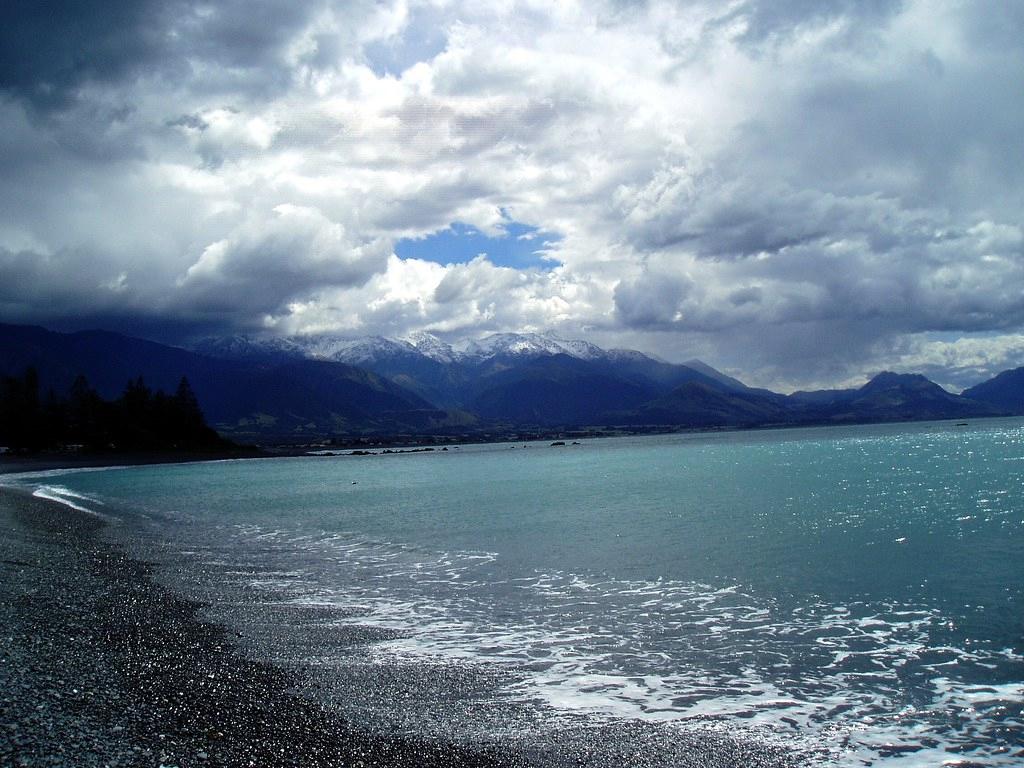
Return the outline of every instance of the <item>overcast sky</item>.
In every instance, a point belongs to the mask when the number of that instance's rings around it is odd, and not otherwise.
[[[1024,3],[1001,0],[764,0],[648,2],[322,1],[293,0],[40,2],[8,0],[0,8],[0,320],[63,328],[106,327],[171,341],[222,332],[378,334],[392,336],[425,329],[451,341],[498,331],[541,331],[652,352],[672,361],[699,357],[755,383],[784,389],[856,382],[881,369],[924,372],[948,386],[964,386],[1024,360]]]

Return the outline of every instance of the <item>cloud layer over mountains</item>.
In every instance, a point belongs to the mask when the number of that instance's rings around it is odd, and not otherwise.
[[[401,335],[422,329],[450,338],[502,331],[546,330],[681,360],[695,355],[774,387],[843,383],[873,369],[921,370],[945,384],[964,385],[1024,361],[1024,98],[1024,9],[1006,2],[799,0],[550,3],[387,0],[380,2],[14,2],[0,12],[0,320],[141,330],[168,340],[220,331]],[[446,256],[444,235],[456,222],[498,239],[520,224],[534,228],[544,266],[498,266],[484,254],[468,261]],[[396,257],[397,242],[432,237],[438,242],[431,260]]]

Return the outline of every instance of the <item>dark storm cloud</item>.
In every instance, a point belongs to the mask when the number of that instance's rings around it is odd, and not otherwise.
[[[133,305],[133,296],[121,273],[102,274],[104,267],[96,268],[97,262],[94,255],[82,249],[69,249],[52,255],[28,250],[13,251],[0,247],[0,318],[9,321],[75,316],[85,313],[105,311],[110,308]]]
[[[158,74],[174,79],[188,79],[197,60],[217,67],[206,74],[206,88],[246,85],[257,89],[279,88],[287,84],[288,70],[275,62],[283,49],[321,4],[263,0],[225,0],[212,4],[186,0],[8,0],[0,5],[0,91],[5,91],[45,111],[68,107],[82,86],[89,83],[108,84],[147,74]]]
[[[687,296],[693,289],[692,281],[684,275],[676,275],[668,276],[645,272],[642,276],[634,280],[620,282],[616,287],[614,298],[617,311],[624,323],[633,327],[669,328],[679,320],[678,315]]]
[[[280,206],[265,218],[247,223],[223,239],[207,247],[178,283],[185,289],[184,303],[187,307],[209,315],[258,315],[280,311],[288,301],[304,297],[314,290],[330,287],[360,285],[383,267],[390,252],[389,242],[355,242],[340,224],[330,221],[317,210],[290,206]]]
[[[43,108],[63,107],[78,86],[87,80],[109,81],[119,79],[160,61],[167,53],[166,23],[183,9],[184,4],[159,2],[155,0],[114,0],[99,2],[83,2],[75,0],[7,0],[0,7],[0,88]]]
[[[746,3],[732,15],[747,20],[741,43],[774,45],[829,17],[872,34],[880,61],[849,66],[851,51],[860,50],[865,38],[846,39],[851,50],[836,58],[820,56],[813,72],[792,68],[790,78],[766,83],[756,109],[732,130],[720,153],[693,173],[681,167],[672,181],[660,178],[625,199],[637,207],[624,207],[628,241],[651,259],[643,278],[622,281],[615,295],[618,316],[625,324],[714,338],[772,377],[833,376],[914,346],[907,339],[938,333],[1013,333],[1024,324],[1024,277],[1020,211],[1024,208],[1024,145],[1015,137],[1024,121],[1018,74],[1024,70],[1024,47],[1004,30],[1022,28],[1021,12],[1008,4],[935,7],[934,30],[895,17],[907,4]],[[664,252],[679,252],[676,265]]]
[[[838,380],[884,359],[980,371],[986,348],[1002,361],[1024,321],[1024,146],[1021,142],[1024,11],[1019,3],[870,0],[621,1],[537,4],[325,0],[42,2],[13,1],[0,6],[0,311],[6,319],[87,319],[126,326],[134,316],[165,337],[170,327],[250,327],[263,322],[288,331],[331,328],[395,333],[438,327],[451,336],[496,330],[600,328],[606,342],[669,350],[678,359],[715,349],[737,369],[760,369],[762,382]],[[444,252],[425,260],[391,258],[392,243],[447,230],[456,221],[491,235],[507,218],[561,236],[551,248],[552,270],[498,269],[485,259],[447,267]]]
[[[249,69],[264,65],[269,54],[279,52],[282,46],[292,39],[296,31],[304,26],[311,14],[321,4],[306,2],[284,2],[280,0],[219,0],[212,4],[193,3],[189,14],[175,24],[175,33],[186,39],[189,53],[225,66]]]
[[[292,82],[294,62],[287,61],[288,47],[296,37],[325,6],[324,2],[296,2],[292,0],[223,0],[210,4],[189,0],[187,12],[173,23],[170,32],[177,42],[175,47],[176,67],[189,69],[186,76],[195,76],[194,61],[204,62],[201,77],[191,83],[198,93],[239,95],[251,98],[267,98],[286,89]],[[311,63],[326,63],[339,44],[337,35],[315,40],[316,44],[306,52],[304,59]],[[353,8],[363,4],[354,1]]]
[[[873,250],[865,236],[851,231],[846,242],[840,229],[832,233],[838,242],[821,242],[792,246],[760,257],[706,266],[694,262],[685,272],[668,262],[649,267],[641,278],[620,283],[615,295],[616,307],[624,323],[703,332],[742,326],[774,324],[821,321],[870,324],[877,334],[876,323],[883,322],[890,333],[963,330],[970,331],[1009,329],[1024,325],[1024,257],[1018,231],[993,238],[978,229],[934,239],[911,237],[905,232],[884,250]],[[699,275],[714,274],[718,280],[702,282]]]

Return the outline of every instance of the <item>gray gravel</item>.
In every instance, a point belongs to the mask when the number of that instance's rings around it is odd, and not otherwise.
[[[280,651],[239,640],[235,633],[202,617],[218,613],[177,595],[153,577],[152,569],[101,533],[103,521],[15,490],[0,489],[0,766],[395,766],[592,766],[596,768],[634,766],[782,768],[802,763],[782,749],[710,733],[681,734],[633,721],[597,727],[582,725],[518,739],[496,739],[474,746],[430,736],[404,737],[383,722],[375,729],[346,720],[343,702],[331,701],[331,687],[282,662]],[[340,688],[337,695],[393,700],[403,681],[382,679],[378,678]],[[411,684],[431,670],[408,670],[407,682]],[[361,667],[352,663],[349,675],[359,675]],[[375,638],[347,638],[364,643]]]
[[[486,754],[448,744],[385,737],[356,729],[295,692],[292,680],[281,670],[243,658],[232,647],[223,629],[196,619],[198,605],[177,598],[151,580],[146,566],[128,558],[95,535],[102,522],[18,492],[0,492],[0,766],[487,766],[497,762]]]

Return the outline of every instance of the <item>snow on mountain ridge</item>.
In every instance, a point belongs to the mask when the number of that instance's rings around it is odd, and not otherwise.
[[[336,361],[354,365],[378,360],[383,357],[416,353],[416,348],[407,342],[378,336],[371,336],[349,339],[327,336],[309,338],[306,346],[307,354],[311,357]]]
[[[405,336],[401,339],[412,346],[421,354],[438,362],[449,364],[461,359],[462,355],[451,346],[434,335],[424,331],[416,331]]]
[[[468,342],[465,349],[465,354],[470,357],[485,359],[499,355],[545,355],[564,354],[584,360],[600,359],[606,356],[605,351],[593,344],[580,340],[563,340],[547,334],[527,333],[522,334],[510,333],[499,333]]]
[[[240,359],[264,356],[302,357],[334,361],[360,366],[391,358],[413,355],[420,355],[443,364],[462,362],[482,361],[501,356],[525,357],[564,354],[581,360],[632,361],[655,358],[638,351],[618,349],[606,350],[587,341],[562,339],[549,334],[529,333],[498,333],[478,339],[468,340],[454,346],[427,332],[417,331],[400,338],[390,338],[381,336],[343,337],[328,334],[288,337],[254,337],[236,336],[203,340],[194,349],[209,355]]]
[[[607,357],[607,352],[601,348],[589,342],[581,340],[572,340],[554,339],[560,345],[566,354],[585,360],[600,359]]]
[[[663,359],[656,355],[645,353],[635,350],[620,348],[614,348],[605,351],[604,355],[606,360],[615,361],[634,361],[653,360],[657,362],[665,362]]]

